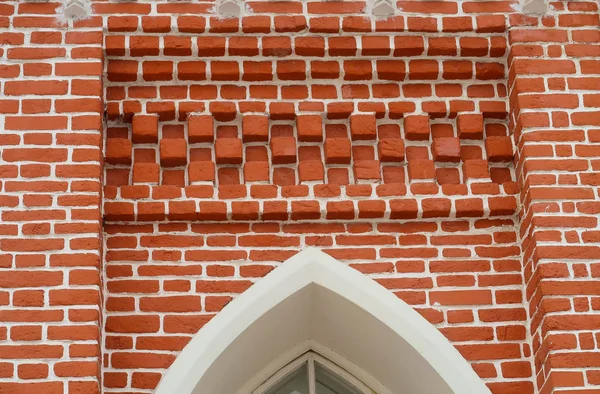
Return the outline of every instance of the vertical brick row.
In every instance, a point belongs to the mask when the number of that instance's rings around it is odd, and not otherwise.
[[[78,22],[61,23],[54,14],[57,3],[7,2],[0,5],[1,42],[0,53],[0,246],[0,374],[0,392],[65,394],[100,393],[102,299],[101,290],[102,221],[101,214],[102,189],[103,65],[103,42],[102,19],[95,17]],[[132,144],[126,137],[109,140],[106,160],[116,164],[130,164]]]
[[[596,131],[600,118],[594,99],[598,94],[598,62],[588,50],[599,42],[598,29],[599,25],[598,4],[593,2],[559,2],[553,4],[554,13],[543,18],[511,16],[510,47],[511,124],[517,143],[517,170],[523,204],[520,225],[523,253],[524,276],[529,311],[536,381],[540,393],[595,391],[600,383],[594,369],[600,365],[596,359],[599,347],[598,294],[600,283],[596,265],[600,250],[597,236],[599,204],[598,184],[600,146]],[[499,138],[485,141],[489,159],[497,162],[504,160],[508,142]]]

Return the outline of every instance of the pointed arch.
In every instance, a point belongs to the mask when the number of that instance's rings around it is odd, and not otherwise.
[[[295,255],[234,300],[195,335],[170,368],[159,384],[156,394],[204,394],[239,393],[267,378],[271,367],[280,367],[308,348],[312,348],[337,362],[355,366],[380,383],[380,389],[391,393],[486,394],[491,393],[461,355],[441,333],[408,305],[371,279],[317,249],[309,248]]]

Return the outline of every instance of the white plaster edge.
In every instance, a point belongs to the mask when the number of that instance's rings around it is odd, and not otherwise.
[[[538,15],[545,14],[549,11],[549,7],[546,0],[521,0],[519,4],[512,7],[517,11],[522,12],[526,14],[534,14]]]

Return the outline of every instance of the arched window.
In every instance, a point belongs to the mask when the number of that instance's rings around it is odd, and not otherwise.
[[[270,377],[251,394],[375,394],[375,392],[363,382],[358,379],[349,371],[313,351],[309,351],[282,368]]]
[[[155,394],[339,394],[490,394],[489,390],[462,356],[441,333],[408,305],[376,282],[319,250],[313,248],[304,250],[285,262],[230,303],[195,335],[160,382]]]

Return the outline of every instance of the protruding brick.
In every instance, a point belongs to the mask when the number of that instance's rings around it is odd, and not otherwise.
[[[237,114],[237,111],[235,103],[229,102],[211,102],[209,105],[209,109],[214,118],[219,121],[231,121],[235,119]]]
[[[106,148],[105,159],[107,163],[114,164],[131,164],[132,158],[132,144],[130,140],[125,138],[108,138],[106,141]]]
[[[381,173],[380,164],[378,160],[355,160],[353,167],[355,179],[360,180],[377,180],[381,179]]]
[[[133,140],[134,143],[158,143],[158,116],[154,115],[135,115],[132,120]]]
[[[256,201],[233,201],[232,204],[232,220],[254,220],[258,219],[259,215],[259,203]]]
[[[270,145],[271,149],[273,163],[278,164],[287,164],[296,162],[296,141],[294,137],[276,137],[271,139]]]
[[[407,140],[411,140],[415,141],[422,140],[429,140],[431,132],[430,131],[429,117],[425,115],[409,115],[404,118],[404,135]]]
[[[408,172],[410,180],[429,179],[433,179],[435,176],[435,169],[433,161],[429,160],[408,160]]]
[[[466,199],[460,199],[455,201],[456,213],[456,218],[467,217],[481,217],[484,211],[483,208],[483,200],[480,198],[468,198]]]
[[[326,219],[354,219],[355,214],[354,211],[354,203],[351,201],[328,201],[326,207],[327,212],[326,215]]]
[[[326,138],[325,143],[325,158],[327,164],[349,164],[351,157],[351,149],[352,145],[350,139],[346,138]]]
[[[488,202],[491,216],[509,216],[514,214],[517,208],[517,202],[515,196],[507,196],[505,197],[491,197]]]
[[[457,118],[457,123],[458,135],[460,139],[482,139],[484,127],[483,118],[483,114],[460,114]]]
[[[182,138],[172,139],[167,139],[163,138],[160,142],[160,162],[162,166],[167,167],[173,167],[185,165],[187,162],[187,145],[186,141]]]
[[[417,218],[418,212],[418,202],[414,199],[400,199],[396,200],[390,200],[390,219],[412,219]]]
[[[293,120],[296,116],[294,103],[284,102],[272,102],[269,106],[269,115],[271,119],[278,120]]]
[[[133,203],[125,202],[116,202],[106,201],[104,204],[104,210],[107,220],[113,220],[117,221],[126,220],[132,220],[134,217],[134,207]]]
[[[322,162],[318,160],[308,160],[306,161],[301,161],[298,168],[300,181],[324,181],[324,167]]]
[[[377,70],[377,75],[379,79],[384,80],[401,81],[405,79],[406,75],[406,65],[404,61],[400,60],[378,60],[376,64]]]
[[[213,117],[209,115],[191,115],[188,120],[188,139],[190,143],[214,142],[214,124]]]
[[[242,133],[243,141],[246,142],[267,141],[269,133],[269,121],[267,115],[244,115],[242,121]]]
[[[298,140],[302,142],[318,142],[323,140],[323,121],[321,115],[298,115],[297,118],[297,122]]]
[[[375,140],[377,133],[377,128],[375,115],[371,114],[359,114],[350,116],[350,127],[352,140]]]
[[[198,219],[203,220],[226,220],[227,216],[227,207],[225,202],[213,201],[202,201],[199,203],[200,211],[198,215]]]
[[[188,177],[190,182],[213,182],[215,179],[215,164],[211,161],[191,161],[188,166]]]
[[[378,143],[378,152],[380,161],[385,162],[400,162],[404,161],[405,153],[404,140],[397,138],[386,138],[384,139],[380,139]]]
[[[379,200],[360,200],[358,202],[359,218],[380,218],[384,217],[385,212],[386,208],[386,204],[385,201]]]
[[[434,160],[438,162],[460,162],[460,139],[456,137],[446,137],[442,138],[434,138],[432,148]]]
[[[311,201],[292,201],[292,212],[291,216],[292,220],[320,219],[321,215],[320,206],[318,201],[310,200]]]
[[[268,182],[270,176],[269,169],[269,163],[265,161],[253,161],[244,163],[244,178],[245,182]]]
[[[266,201],[263,203],[262,218],[264,220],[287,220],[289,216],[288,209],[288,201],[270,201]]]
[[[202,61],[198,61],[182,62],[184,61],[177,63],[177,76],[180,81],[201,81],[206,80],[206,63]]]
[[[147,221],[164,220],[165,216],[165,204],[162,202],[144,202],[142,201],[137,204],[137,220]]]
[[[451,203],[450,199],[438,198],[427,198],[421,201],[423,213],[423,218],[444,217],[448,217],[450,213],[451,209]]]
[[[511,138],[507,136],[488,136],[485,140],[485,144],[487,155],[488,160],[491,162],[508,162],[512,161],[513,157],[513,148]]]
[[[216,159],[217,164],[241,164],[243,152],[242,151],[242,143],[241,139],[237,138],[217,138],[215,145]]]
[[[160,168],[159,164],[155,163],[135,163],[133,166],[133,183],[150,183],[157,184],[159,181],[160,172]]]
[[[465,160],[463,163],[463,173],[465,180],[471,179],[484,178],[489,178],[490,176],[488,165],[488,160]]]

